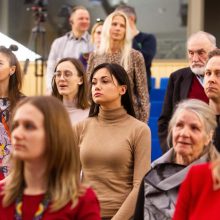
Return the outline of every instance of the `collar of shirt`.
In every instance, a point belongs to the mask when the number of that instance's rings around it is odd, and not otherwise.
[[[195,74],[197,78],[203,87],[204,76],[203,75]]]
[[[89,42],[90,38],[89,40],[89,34],[90,33],[86,32],[80,37],[82,38],[76,38],[72,32],[71,31],[67,33],[67,37],[70,39],[79,40],[83,40]]]

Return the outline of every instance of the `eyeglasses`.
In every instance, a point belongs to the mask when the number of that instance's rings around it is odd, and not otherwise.
[[[73,72],[69,71],[70,70],[66,70],[64,71],[57,71],[54,73],[55,77],[55,78],[60,79],[63,74],[63,77],[67,80],[68,80],[73,76]]]

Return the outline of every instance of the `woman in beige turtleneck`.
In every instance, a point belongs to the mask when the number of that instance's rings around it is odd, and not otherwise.
[[[68,112],[71,120],[72,124],[74,124],[88,117],[89,109],[88,95],[87,90],[88,88],[87,81],[83,67],[81,63],[77,59],[68,57],[69,58],[64,58],[60,60],[57,64],[55,68],[55,72],[54,77],[52,81],[52,95],[56,97],[62,101]]]
[[[133,117],[135,115],[132,102],[130,85],[127,73],[120,65],[116,64],[103,63],[95,68],[90,77],[92,101],[89,117],[74,126],[74,135],[80,149],[80,156],[83,174],[83,181],[88,182],[93,188],[97,195],[101,205],[101,213],[102,219],[125,220],[132,218],[135,206],[140,182],[145,173],[149,170],[150,166],[151,148],[151,137],[149,127],[144,123]]]

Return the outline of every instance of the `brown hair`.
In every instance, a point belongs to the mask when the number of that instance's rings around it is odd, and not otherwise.
[[[50,194],[52,202],[52,211],[56,211],[65,206],[68,202],[72,201],[75,205],[80,194],[80,184],[79,175],[80,171],[79,152],[78,147],[76,146],[71,124],[69,116],[61,102],[53,96],[38,96],[36,97],[29,97],[25,98],[19,102],[14,111],[12,116],[12,120],[17,110],[26,104],[30,104],[37,108],[44,116],[44,126],[46,138],[46,149],[47,165],[45,178],[47,178],[48,186],[48,193]],[[8,206],[15,201],[19,194],[23,189],[25,184],[24,173],[24,162],[16,158],[14,158],[12,153],[12,168],[11,168],[8,180],[5,185],[3,193],[4,193],[3,204],[4,206]]]
[[[88,94],[88,84],[86,74],[82,65],[80,61],[74,58],[69,57],[61,59],[56,65],[55,67],[55,71],[56,73],[57,66],[61,63],[67,61],[71,62],[75,67],[77,71],[78,76],[82,78],[83,82],[80,86],[79,84],[79,88],[76,99],[76,104],[78,108],[85,109],[89,107]],[[59,94],[55,80],[55,75],[52,80],[52,95],[56,97],[61,100],[63,100],[63,96]]]
[[[10,77],[9,81],[8,94],[8,98],[10,102],[10,109],[11,111],[16,104],[16,103],[20,98],[22,95],[21,91],[22,85],[22,73],[21,68],[16,56],[15,55],[11,50],[3,46],[0,46],[0,53],[4,54],[7,58],[8,58],[10,67],[15,66],[15,71]]]
[[[220,49],[215,49],[211,51],[210,51],[208,55],[209,59],[211,59],[211,58],[216,56],[220,56]]]

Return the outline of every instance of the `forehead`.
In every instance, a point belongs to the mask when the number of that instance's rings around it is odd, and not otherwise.
[[[76,68],[74,64],[70,61],[63,61],[65,62],[60,62],[62,63],[58,64],[56,70],[68,69],[75,70],[76,70]]]
[[[26,104],[25,104],[19,107],[16,111],[14,115],[13,121],[14,120],[29,120],[34,122],[39,123],[43,122],[44,118],[44,117],[41,111],[34,106],[34,105],[28,103]]]
[[[9,61],[9,56],[8,56],[4,53],[0,52],[0,60]]]
[[[89,12],[85,9],[79,9],[77,10],[73,13],[72,13],[71,17],[74,18],[85,17],[89,17]]]
[[[97,71],[96,72],[93,76],[93,78],[100,78],[105,76],[110,77],[112,77],[108,70],[106,68],[102,68]]]
[[[121,15],[115,15],[112,20],[112,22],[118,22],[126,24],[125,23],[125,18]]]
[[[209,59],[206,65],[206,69],[216,69],[220,70],[220,55],[216,56],[215,56]]]
[[[202,124],[202,123],[198,115],[194,112],[190,110],[186,109],[185,109],[181,111],[180,111],[176,119],[176,122],[183,121],[187,123],[195,123]]]
[[[194,37],[188,41],[187,48],[189,50],[197,51],[198,50],[202,50],[209,51],[213,49],[213,47],[211,43],[207,37],[201,36],[199,37]]]

